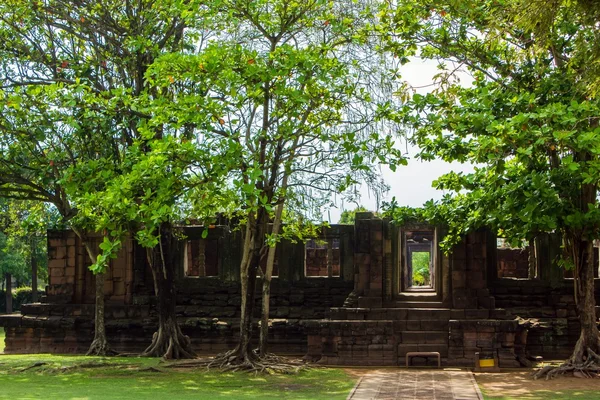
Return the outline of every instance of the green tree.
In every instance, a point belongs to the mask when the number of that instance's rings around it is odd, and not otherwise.
[[[368,210],[363,206],[358,206],[353,210],[345,210],[341,213],[340,218],[340,219],[337,224],[348,224],[353,225],[355,222],[355,217],[357,212],[367,212]]]
[[[584,76],[585,65],[568,62],[578,55],[572,38],[593,35],[589,27],[579,24],[566,9],[559,9],[553,24],[553,36],[544,39],[544,51],[535,50],[539,38],[514,20],[516,1],[459,2],[440,1],[426,6],[408,1],[395,10],[389,20],[397,34],[389,44],[401,52],[408,48],[419,49],[421,57],[442,60],[437,90],[426,95],[415,94],[410,105],[404,111],[405,121],[415,128],[415,140],[422,149],[420,156],[425,159],[436,157],[449,161],[472,162],[478,166],[471,174],[448,174],[437,180],[437,187],[455,192],[453,197],[447,196],[435,210],[447,219],[449,227],[448,243],[462,234],[483,225],[504,230],[506,237],[521,239],[538,232],[558,232],[563,238],[562,265],[574,269],[574,289],[581,329],[581,335],[569,360],[557,369],[547,368],[540,371],[538,377],[578,369],[595,369],[600,349],[600,335],[596,326],[592,242],[599,237],[600,215],[597,198],[600,161],[598,119],[599,102],[588,96]],[[453,73],[462,67],[474,77],[470,87],[462,87]]]
[[[305,221],[320,213],[320,206],[327,203],[330,194],[341,192],[364,179],[374,186],[381,187],[373,166],[379,162],[389,162],[393,167],[403,160],[394,148],[390,125],[384,122],[391,109],[393,86],[388,78],[388,62],[361,41],[360,33],[369,23],[369,8],[361,2],[331,2],[312,0],[307,2],[267,1],[232,1],[215,2],[211,10],[223,28],[217,40],[210,42],[199,55],[176,53],[163,56],[149,70],[147,80],[177,94],[168,105],[160,104],[156,116],[176,127],[189,127],[203,144],[221,150],[229,172],[225,181],[231,197],[228,202],[242,219],[244,244],[241,272],[242,312],[238,346],[217,360],[232,369],[262,367],[251,346],[254,299],[260,260],[268,260],[263,278],[263,301],[260,355],[266,357],[269,292],[276,243],[291,225],[282,225],[283,215]],[[201,210],[206,203],[198,202],[196,209]]]
[[[67,192],[66,172],[90,162],[104,163],[107,173],[101,176],[110,177],[111,172],[121,167],[124,151],[141,137],[137,128],[147,116],[135,108],[140,98],[148,98],[153,89],[144,79],[145,70],[161,52],[184,48],[184,39],[196,40],[198,36],[184,38],[183,32],[191,16],[197,17],[201,15],[195,2],[164,1],[159,4],[151,0],[124,4],[119,1],[86,2],[12,0],[0,3],[0,70],[2,119],[0,125],[2,132],[2,172],[0,193],[5,196],[44,201],[54,204],[70,227],[80,236],[95,267],[96,277],[96,310],[95,337],[89,353],[100,354],[110,353],[104,327],[103,274],[107,266],[105,252],[113,248],[104,243],[100,253],[85,232],[91,225],[80,226],[75,224],[73,218],[78,212],[72,193]]]

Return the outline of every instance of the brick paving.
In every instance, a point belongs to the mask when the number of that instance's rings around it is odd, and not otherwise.
[[[470,371],[456,370],[418,370],[404,369],[402,370],[387,370],[373,371],[362,377],[358,385],[348,397],[348,400],[425,400],[482,400],[481,394]]]

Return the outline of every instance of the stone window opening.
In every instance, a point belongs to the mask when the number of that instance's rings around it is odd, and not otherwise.
[[[340,277],[340,242],[339,238],[330,237],[323,240],[310,240],[305,243],[305,276],[310,277],[335,278]]]
[[[184,259],[183,263],[184,267],[184,276],[190,278],[213,277],[217,277],[219,273],[218,241],[213,239],[192,239],[185,242]]]
[[[535,279],[539,277],[538,268],[538,250],[534,240],[529,241],[522,240],[519,246],[515,247],[505,238],[497,238],[496,243],[496,254],[497,276],[501,279]]]

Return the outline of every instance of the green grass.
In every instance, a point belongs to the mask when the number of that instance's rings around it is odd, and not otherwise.
[[[166,372],[151,372],[142,370],[149,367],[160,367],[158,359],[142,358],[114,358],[108,359],[97,357],[36,355],[5,355],[0,357],[0,399],[58,399],[87,400],[114,399],[132,400],[139,399],[259,399],[297,399],[324,400],[345,399],[356,381],[340,369],[313,369],[294,375],[259,375],[244,373],[230,373],[208,372],[204,369],[180,371],[161,369]],[[25,371],[21,371],[27,367],[42,362],[47,364]],[[93,368],[81,368],[82,363],[101,365]]]
[[[5,345],[5,335],[4,328],[2,327],[0,327],[0,354],[3,353]]]

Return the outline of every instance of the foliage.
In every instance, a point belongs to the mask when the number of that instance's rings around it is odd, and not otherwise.
[[[420,22],[415,26],[408,26],[399,17],[405,9],[399,8],[395,13],[402,38],[419,47],[421,55],[427,58],[449,60],[469,71],[473,78],[472,86],[466,87],[453,80],[445,62],[441,63],[442,71],[438,77],[442,89],[425,95],[415,94],[404,110],[404,121],[415,129],[414,141],[422,147],[420,157],[427,160],[438,157],[447,161],[469,161],[477,165],[474,174],[447,174],[435,182],[438,188],[453,192],[455,196],[446,196],[439,206],[438,214],[443,214],[449,225],[448,241],[456,240],[460,234],[485,225],[503,230],[504,236],[516,239],[527,238],[533,233],[565,229],[590,238],[597,237],[600,218],[597,205],[581,208],[579,196],[581,186],[598,184],[599,151],[597,125],[588,123],[597,115],[598,101],[588,98],[578,83],[578,71],[559,61],[563,58],[568,59],[575,50],[567,39],[574,33],[585,35],[585,29],[565,17],[556,23],[554,44],[562,56],[557,60],[550,51],[543,53],[529,51],[532,36],[510,20],[511,2],[481,2],[474,8],[467,2],[441,2],[435,3],[435,14],[430,11],[431,5],[416,7],[411,13]],[[582,153],[590,154],[582,159]]]
[[[421,147],[421,159],[441,158],[446,161],[470,162],[476,165],[474,173],[449,173],[437,179],[436,186],[453,194],[445,196],[438,208],[448,220],[448,233],[443,240],[446,250],[464,234],[483,226],[488,226],[514,241],[533,238],[541,232],[556,232],[562,236],[562,265],[574,269],[574,290],[581,332],[570,359],[559,367],[542,369],[536,373],[535,378],[590,368],[595,352],[600,351],[600,337],[595,318],[593,243],[600,235],[600,208],[598,200],[598,188],[600,184],[600,146],[599,101],[589,96],[585,78],[585,65],[580,63],[578,47],[582,41],[594,37],[594,28],[581,24],[564,8],[559,8],[552,25],[552,35],[542,39],[515,20],[518,0],[459,1],[441,1],[423,5],[413,2],[401,3],[388,20],[395,37],[389,46],[395,49],[418,49],[421,57],[440,61],[437,89],[425,95],[415,93],[398,116],[415,130],[413,141]],[[469,86],[460,84],[455,71],[464,69],[473,79]]]
[[[430,284],[430,252],[412,252],[412,278],[413,286],[425,286]]]
[[[587,86],[587,92],[596,98],[600,89],[600,46],[599,42],[600,34],[600,6],[597,1],[589,0],[554,0],[548,1],[540,0],[526,1],[522,0],[516,4],[514,12],[516,23],[535,34],[536,40],[534,44],[538,50],[542,52],[552,46],[552,42],[561,34],[555,27],[566,17],[570,22],[578,26],[584,27],[585,29],[573,30],[569,39],[572,43],[573,54],[564,60],[570,67],[579,71],[583,79],[580,83]]]
[[[397,225],[403,225],[407,223],[443,223],[443,219],[440,218],[438,214],[437,205],[432,200],[428,201],[421,207],[400,206],[394,196],[390,202],[382,202],[382,217],[388,219],[393,223]]]
[[[56,212],[42,203],[9,199],[0,199],[0,255],[0,280],[2,280],[5,273],[10,273],[18,282],[25,283],[31,281],[31,266],[32,258],[38,263],[38,279],[45,280],[47,274],[46,239],[46,230],[57,227],[58,225]]]
[[[340,218],[340,219],[337,224],[346,224],[353,225],[355,222],[355,217],[356,213],[362,212],[366,212],[370,211],[368,210],[363,206],[358,206],[353,210],[345,210],[341,213]]]
[[[32,299],[32,291],[31,287],[20,287],[12,291],[13,305],[13,311],[18,311],[23,303],[24,304],[31,303]],[[4,290],[0,290],[0,313],[5,312],[6,308],[6,296]],[[45,294],[45,292],[38,290],[38,299]]]
[[[342,370],[321,368],[302,372],[296,375],[270,375],[260,376],[244,373],[207,372],[206,369],[179,371],[162,368],[157,358],[111,358],[72,356],[58,356],[43,354],[35,355],[2,355],[3,368],[0,372],[0,383],[3,389],[0,398],[5,399],[17,398],[24,399],[57,399],[86,397],[94,400],[107,399],[114,399],[115,395],[129,399],[165,398],[190,399],[217,399],[221,398],[250,399],[279,399],[283,397],[287,399],[345,399],[356,381]],[[38,362],[47,364],[23,373],[19,371]],[[23,378],[31,385],[31,389],[23,390]],[[158,374],[147,369],[153,367],[163,372]],[[100,364],[94,368],[85,368],[86,364]]]

